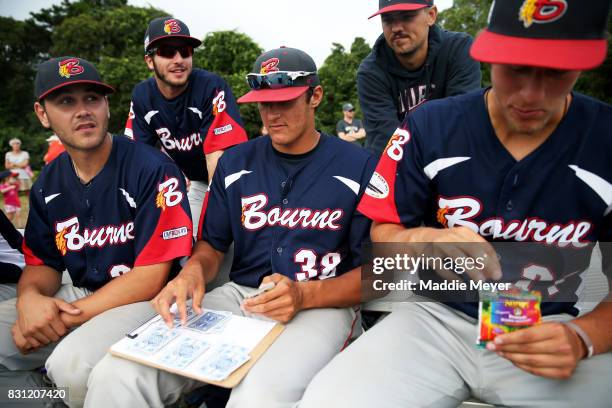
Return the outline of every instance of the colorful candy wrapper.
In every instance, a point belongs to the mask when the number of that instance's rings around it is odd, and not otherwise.
[[[487,343],[491,341],[498,335],[511,332],[532,326],[541,322],[541,311],[540,307],[541,299],[541,295],[539,291],[524,291],[517,288],[514,288],[508,291],[492,293],[490,292],[481,292],[479,306],[479,329],[477,341],[477,347],[485,348]]]

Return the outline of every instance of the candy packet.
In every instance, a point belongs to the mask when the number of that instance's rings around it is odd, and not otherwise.
[[[498,335],[511,332],[532,326],[541,322],[541,311],[540,307],[541,299],[541,295],[539,291],[525,291],[518,288],[514,288],[507,291],[501,292],[480,292],[478,334],[476,345],[481,348],[485,348],[487,343],[491,341]]]

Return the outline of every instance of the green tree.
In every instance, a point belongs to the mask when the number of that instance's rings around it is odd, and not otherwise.
[[[453,7],[447,9],[439,13],[438,20],[439,25],[443,28],[450,31],[465,32],[469,34],[474,38],[477,36],[478,32],[487,26],[488,14],[493,0],[454,0]],[[483,86],[490,86],[490,65],[482,63],[481,66]]]
[[[129,6],[126,0],[82,0],[72,2],[65,0],[60,4],[32,13],[32,17],[23,22],[0,16],[0,64],[1,73],[11,80],[0,83],[0,96],[4,102],[0,106],[0,152],[9,150],[7,142],[11,137],[19,137],[23,142],[23,148],[30,152],[34,168],[42,167],[42,158],[47,146],[45,139],[51,133],[42,128],[32,111],[33,97],[33,83],[37,64],[52,56],[74,55],[87,59],[96,64],[103,79],[115,87],[117,92],[109,98],[111,113],[109,131],[122,134],[129,108],[132,90],[135,84],[148,77],[149,73],[143,61],[143,44],[146,27],[151,19],[169,14],[162,10]]]
[[[260,46],[245,34],[234,31],[220,31],[207,34],[200,47],[196,51],[194,55],[194,67],[200,67],[217,74],[226,79],[236,99],[250,90],[246,82],[246,76],[251,70],[254,62],[263,51]],[[260,134],[261,120],[255,104],[242,104],[240,108],[240,113],[248,135],[252,137]]]
[[[453,7],[445,10],[440,13],[438,19],[439,24],[444,28],[448,30],[455,31],[466,32],[475,37],[479,31],[487,26],[487,20],[492,0],[454,0]],[[607,58],[603,65],[594,70],[583,72],[574,89],[579,92],[587,94],[606,102],[612,103],[612,95],[609,90],[612,89],[612,45],[609,40]],[[481,67],[483,78],[483,86],[490,86],[490,64],[482,63]],[[612,31],[612,15],[608,24],[608,32]]]
[[[82,14],[69,16],[63,19],[53,31],[53,38],[52,54],[57,56],[64,55],[74,55],[87,59],[96,65],[103,79],[117,90],[109,99],[112,114],[109,124],[109,131],[122,134],[129,109],[132,89],[135,85],[150,75],[143,58],[144,52],[144,36],[149,20],[169,14],[165,11],[152,8],[142,8],[124,5],[118,0],[99,9],[92,9]]]
[[[2,155],[9,150],[8,140],[13,137],[19,137],[22,141],[22,148],[32,154],[34,163],[36,166],[36,159],[43,157],[39,153],[41,149],[39,141],[44,141],[43,133],[33,113],[33,104],[34,100],[33,83],[37,64],[44,59],[45,54],[50,46],[50,40],[45,29],[39,26],[31,19],[24,21],[20,21],[7,17],[0,17],[0,71],[4,80],[0,82],[0,147],[0,151]]]
[[[348,53],[341,44],[334,43],[331,53],[326,59],[319,70],[319,74],[324,90],[324,100],[320,106],[317,114],[318,128],[335,136],[335,127],[338,120],[342,118],[341,107],[344,103],[351,102],[356,108],[356,117],[360,117],[360,111],[356,83],[356,76],[357,70],[361,62],[370,52],[371,48],[363,38],[357,37],[353,42]]]
[[[601,66],[594,70],[583,72],[575,87],[576,90],[594,97],[606,102],[612,105],[612,42],[608,40],[607,51],[607,58]],[[608,33],[612,32],[612,14],[608,21]]]

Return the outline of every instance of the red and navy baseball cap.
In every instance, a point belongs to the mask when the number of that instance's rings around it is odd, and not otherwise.
[[[304,94],[309,88],[318,86],[320,83],[315,62],[309,55],[299,49],[282,47],[264,53],[258,57],[253,66],[253,70],[247,77],[251,91],[239,98],[238,103],[263,102],[282,102],[292,100]]]
[[[96,86],[104,94],[114,93],[114,89],[109,85],[103,82],[98,72],[92,63],[86,60],[77,57],[67,56],[54,58],[39,64],[35,80],[35,98],[40,101],[50,93],[54,91],[69,85],[80,84],[91,84]]]
[[[430,7],[434,5],[434,0],[379,0],[379,10],[368,18],[370,19],[378,15],[390,12],[401,11],[409,11],[418,10],[426,7]]]
[[[185,23],[180,20],[169,16],[154,19],[150,22],[145,34],[144,45],[145,53],[148,51],[152,44],[160,40],[170,38],[179,38],[195,48],[201,45],[201,41],[196,38],[191,36],[189,29]]]
[[[611,0],[504,0],[494,2],[490,10],[488,27],[482,31],[476,39],[471,49],[471,56],[478,61],[497,64],[522,65],[563,70],[588,70],[596,67],[604,61],[607,51],[607,35],[606,31]]]

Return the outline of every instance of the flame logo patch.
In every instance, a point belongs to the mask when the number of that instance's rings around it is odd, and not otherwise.
[[[562,17],[566,13],[568,6],[566,0],[525,0],[519,11],[519,19],[523,24],[525,28],[529,28],[534,23],[544,24],[556,21]]]
[[[68,79],[72,76],[78,75],[84,72],[84,68],[80,65],[80,61],[76,58],[71,58],[59,62],[59,74],[60,76]]]

